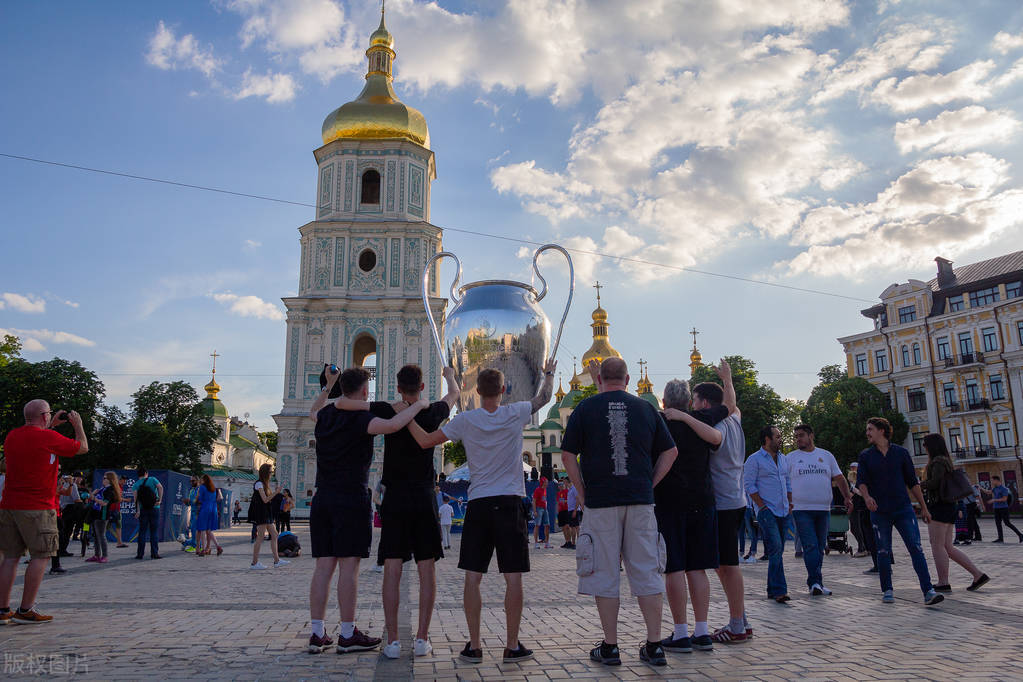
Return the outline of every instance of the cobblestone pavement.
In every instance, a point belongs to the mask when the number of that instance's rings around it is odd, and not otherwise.
[[[385,660],[377,653],[308,655],[305,650],[309,632],[307,599],[312,560],[302,556],[286,567],[258,572],[248,571],[250,546],[247,528],[219,532],[225,555],[201,558],[180,551],[177,544],[164,544],[164,561],[134,561],[134,548],[111,549],[111,561],[104,566],[66,558],[67,575],[45,577],[38,609],[55,617],[51,625],[13,625],[0,629],[4,679],[44,674],[92,679],[338,679],[361,680],[436,679],[633,679],[645,677],[754,680],[809,679],[1023,679],[1023,546],[1014,540],[1005,544],[977,543],[964,549],[993,579],[982,591],[968,594],[969,575],[953,564],[951,579],[954,591],[939,608],[925,608],[904,548],[896,548],[896,605],[882,605],[877,577],[862,575],[870,560],[831,555],[825,561],[824,575],[835,596],[811,598],[805,594],[803,566],[787,546],[785,566],[793,601],[783,607],[765,599],[766,562],[745,566],[747,610],[757,637],[750,643],[716,647],[714,651],[669,656],[669,667],[654,670],[638,662],[637,650],[644,633],[639,611],[631,597],[623,599],[620,634],[624,665],[611,669],[589,662],[587,652],[601,636],[593,600],[575,594],[574,557],[567,549],[532,550],[533,570],[527,575],[522,640],[537,652],[534,661],[506,665],[500,662],[504,638],[503,581],[496,571],[483,579],[483,664],[471,665],[456,659],[467,637],[462,609],[462,574],[456,567],[458,535],[450,557],[439,563],[437,604],[432,629],[433,656],[412,660],[410,649],[416,615],[417,581],[412,564],[406,566],[400,622],[403,650],[401,659]],[[359,628],[376,636],[382,632],[381,577],[366,561],[360,576]],[[726,623],[728,613],[718,582],[712,577],[711,628]],[[987,541],[995,537],[992,521],[981,523]],[[295,528],[307,548],[307,527]],[[327,619],[338,618],[333,596]],[[20,574],[11,601],[20,600]],[[664,608],[665,635],[671,619]]]

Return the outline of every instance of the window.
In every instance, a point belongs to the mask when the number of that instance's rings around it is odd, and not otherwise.
[[[381,179],[378,171],[371,169],[364,172],[362,176],[361,193],[361,204],[380,204],[380,191]]]
[[[958,346],[960,355],[971,355],[973,352],[973,340],[971,332],[963,332],[958,335]]]
[[[901,350],[902,358],[902,363],[903,367],[908,367],[910,364],[910,355],[908,346],[903,345]]]
[[[983,351],[995,351],[998,349],[998,345],[995,327],[989,327],[981,329],[982,339]]]
[[[358,263],[359,268],[364,272],[371,272],[376,267],[377,259],[375,252],[371,249],[365,249],[359,254]]]
[[[1008,422],[996,424],[996,435],[998,447],[1003,448],[1008,447],[1012,447],[1012,440],[1011,427]]]
[[[858,376],[862,376],[867,374],[867,363],[866,354],[861,353],[855,356],[856,374]]]
[[[899,320],[900,323],[905,323],[914,321],[916,318],[916,309],[914,305],[911,305],[898,308]]]
[[[938,360],[943,360],[949,358],[951,354],[949,342],[949,338],[947,337],[939,337],[937,340],[937,356]],[[1023,326],[1021,326],[1021,334],[1023,334]],[[1020,325],[1023,325],[1022,321]],[[1023,339],[1022,335],[1020,339]]]
[[[948,298],[949,312],[961,311],[964,307],[964,300],[962,295],[957,296]]]
[[[314,384],[314,385],[319,383],[319,375],[315,374],[307,374],[307,383],[310,384]]]
[[[892,409],[891,393],[885,391],[882,395],[883,404],[886,409]]]
[[[1004,385],[1002,381],[1002,377],[999,375],[992,375],[990,378],[990,391],[992,400],[1001,400],[1005,398]]]
[[[313,439],[309,440],[308,439],[307,447],[311,449],[315,449],[316,441]]]
[[[875,365],[878,372],[888,371],[887,350],[877,350],[875,353]]]
[[[913,355],[913,363],[916,365],[920,365],[922,362],[922,358],[921,347],[919,343],[914,343],[912,351]]]
[[[951,382],[943,384],[943,395],[944,405],[947,407],[952,407],[957,405],[955,384]]]
[[[1017,326],[1018,338],[1020,345],[1023,345],[1023,320],[1019,320],[1021,321],[1017,321]]]
[[[911,389],[908,394],[909,411],[923,411],[927,409],[925,392],[921,389]]]
[[[913,453],[916,456],[922,456],[927,454],[923,446],[923,442],[925,434],[923,433],[912,433]]]
[[[1000,297],[998,287],[996,286],[970,292],[969,296],[971,308],[991,304],[999,301]]]
[[[959,427],[949,429],[949,445],[951,450],[961,450],[963,447],[962,435]]]
[[[980,403],[980,399],[979,388],[976,380],[971,379],[966,381],[966,401],[969,407],[972,407]]]
[[[981,424],[976,424],[971,427],[971,435],[972,443],[975,448],[983,449],[987,444],[986,438],[987,434],[985,425]]]
[[[1006,298],[1009,299],[1020,297],[1023,293],[1023,281],[1017,281],[1006,284]]]

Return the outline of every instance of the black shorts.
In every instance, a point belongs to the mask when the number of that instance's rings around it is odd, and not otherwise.
[[[583,510],[577,510],[574,517],[571,516],[571,512],[569,512],[569,519],[568,524],[570,527],[577,528],[580,526],[583,515]]]
[[[955,503],[944,501],[929,502],[927,506],[933,520],[941,523],[954,524],[957,516]]]
[[[345,558],[350,557],[368,558],[372,539],[372,515],[370,502],[368,496],[361,498],[335,493],[325,493],[318,491],[314,496],[310,506],[310,521],[311,553],[314,558],[325,557]]]
[[[562,510],[557,512],[557,522],[558,526],[564,526],[569,525],[570,517],[570,513],[566,510]]]
[[[715,508],[703,509],[674,508],[666,505],[657,505],[655,508],[658,530],[664,540],[666,548],[666,558],[665,573],[714,569],[719,567],[718,550],[718,533]]]
[[[463,525],[458,568],[486,574],[495,549],[497,553],[498,566],[500,573],[529,573],[530,567],[526,517],[521,498],[513,495],[488,497],[471,500],[467,503]]]
[[[400,559],[404,562],[415,558],[417,563],[423,560],[443,558],[442,546],[436,499],[433,489],[415,490],[401,490],[389,485],[380,509],[381,531],[377,563],[382,565],[386,559]]]
[[[723,510],[716,510],[718,538],[718,560],[719,566],[739,566],[738,540],[739,532],[745,518],[746,507],[741,507],[737,509]]]

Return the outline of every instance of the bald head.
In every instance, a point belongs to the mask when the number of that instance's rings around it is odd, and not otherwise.
[[[620,358],[614,357],[603,360],[600,369],[600,377],[603,384],[627,384],[628,380],[628,374],[626,362]]]
[[[42,399],[34,399],[25,404],[23,411],[24,417],[26,424],[39,424],[39,422],[46,423],[50,407],[48,402]]]

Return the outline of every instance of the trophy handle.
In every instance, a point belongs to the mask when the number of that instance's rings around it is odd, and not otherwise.
[[[460,281],[462,271],[459,259],[451,252],[442,251],[433,255],[427,262],[423,271],[421,289],[422,300],[427,314],[436,348],[442,364],[446,366],[448,361],[445,357],[443,346],[440,339],[438,328],[429,303],[428,286],[431,266],[437,261],[445,257],[451,257],[456,262],[456,272],[455,277],[450,287],[450,296],[456,305],[462,299],[458,295],[456,289]]]
[[[537,260],[540,254],[551,249],[561,252],[565,257],[568,263],[570,278],[570,283],[568,296],[565,308],[560,323],[554,345],[549,357],[555,359],[559,347],[562,334],[574,293],[575,280],[574,275],[574,266],[570,255],[567,250],[560,246],[555,244],[547,244],[538,248],[534,255],[533,262],[533,268],[536,275],[542,284],[542,287],[536,299],[537,303],[545,297],[548,292],[547,282],[538,269]]]

